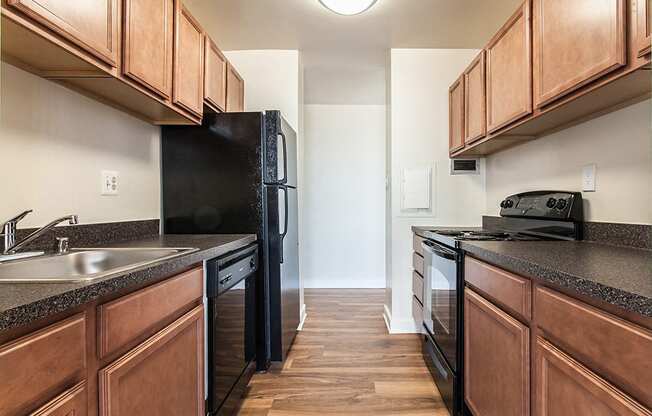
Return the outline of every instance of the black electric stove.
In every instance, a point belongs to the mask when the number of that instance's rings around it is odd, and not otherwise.
[[[492,229],[472,228],[449,228],[427,231],[422,235],[426,238],[422,243],[424,262],[423,326],[425,330],[424,357],[451,415],[455,416],[463,414],[463,323],[464,253],[461,249],[461,241],[493,241],[580,240],[582,228],[582,197],[580,193],[557,191],[536,191],[510,196],[501,202],[501,225]]]

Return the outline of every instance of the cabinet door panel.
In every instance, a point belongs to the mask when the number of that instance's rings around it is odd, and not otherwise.
[[[61,0],[8,0],[8,4],[19,10],[82,48],[113,67],[117,65],[119,42],[118,38],[119,32],[118,0],[87,0],[83,1]]]
[[[124,44],[123,73],[127,76],[134,79],[156,93],[166,98],[170,98],[172,93],[172,71],[174,7],[173,0],[124,0]]]
[[[650,54],[652,47],[651,24],[652,0],[636,0],[637,6],[637,31],[638,57]]]
[[[181,0],[176,0],[175,25],[174,80],[173,102],[200,117],[203,111],[203,91],[204,65],[203,61],[204,51],[204,36],[200,26],[185,7],[181,4]]]
[[[205,38],[205,69],[204,98],[208,104],[216,110],[222,111],[226,111],[226,88],[227,66],[227,61],[217,46],[209,38]]]
[[[88,401],[88,396],[86,386],[86,382],[85,381],[60,395],[51,402],[29,415],[32,416],[87,416],[89,404]]]
[[[530,390],[529,329],[474,292],[466,288],[465,293],[464,342],[465,349],[464,378],[464,395],[467,404],[475,416],[526,416],[530,414]]]
[[[570,357],[543,339],[538,338],[536,343],[535,362],[535,416],[651,416],[651,412],[615,388]]]
[[[191,415],[199,416],[204,414],[204,373],[203,306],[199,306],[106,368],[99,372],[100,415],[105,416],[158,415],[163,416]]]
[[[244,81],[237,71],[229,63],[227,71],[227,93],[226,112],[240,112],[244,111]]]
[[[483,138],[486,134],[486,85],[485,62],[485,53],[483,50],[478,57],[476,57],[464,74],[464,107],[465,143],[470,143]]]
[[[508,125],[532,112],[532,73],[531,50],[530,1],[527,0],[509,20],[490,42],[486,49],[487,83],[487,128],[490,133]]]
[[[534,101],[537,107],[541,107],[562,96],[626,64],[626,49],[625,26],[626,15],[625,0],[533,0]]]
[[[464,78],[462,75],[449,89],[449,151],[452,153],[463,148],[464,146]]]

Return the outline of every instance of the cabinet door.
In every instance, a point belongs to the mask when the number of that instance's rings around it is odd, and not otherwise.
[[[637,6],[636,15],[637,13],[638,55],[639,57],[650,53],[652,49],[651,47],[652,41],[650,20],[651,20],[652,5],[651,4],[652,0],[636,0]]]
[[[534,101],[537,107],[541,107],[566,94],[626,64],[626,49],[625,26],[626,11],[625,0],[533,0]]]
[[[465,143],[470,143],[483,138],[486,134],[486,94],[485,53],[483,50],[478,57],[477,56],[464,73],[464,119]]]
[[[534,383],[535,395],[535,416],[635,416],[652,415],[650,411],[646,409],[545,340],[538,338],[536,343],[535,362],[535,379]]]
[[[204,35],[200,26],[181,2],[181,0],[175,0],[175,26],[174,79],[173,102],[183,108],[201,117],[203,110],[203,90],[204,66],[203,62],[204,50]]]
[[[89,407],[87,390],[86,387],[86,381],[80,383],[71,389],[65,392],[38,410],[30,414],[30,416],[86,416]]]
[[[203,306],[199,306],[115,362],[99,372],[100,416],[158,415],[162,416],[193,415],[197,416],[204,415],[204,338],[204,311]]]
[[[449,151],[452,153],[463,148],[464,146],[464,77],[461,75],[449,89]]]
[[[205,70],[204,93],[204,99],[210,107],[217,111],[226,111],[226,88],[227,66],[227,61],[219,49],[211,39],[206,36],[205,43]]]
[[[532,73],[531,48],[530,2],[527,0],[498,32],[490,42],[486,49],[487,93],[487,128],[490,133],[508,125],[532,112]]]
[[[165,98],[170,98],[172,93],[172,67],[173,45],[174,0],[124,0],[124,42],[123,73]]]
[[[226,112],[240,112],[244,111],[244,80],[235,69],[232,65],[229,64],[227,72],[227,93]]]
[[[464,395],[467,404],[475,416],[526,416],[530,414],[529,329],[466,287],[465,292],[464,343],[465,348],[464,379]]]
[[[119,29],[118,0],[86,0],[82,1],[62,0],[7,0],[8,4],[29,16],[113,67],[117,66],[119,43]]]

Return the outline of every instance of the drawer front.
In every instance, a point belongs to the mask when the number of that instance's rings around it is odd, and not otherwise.
[[[203,268],[198,268],[152,286],[115,300],[99,307],[99,354],[102,358],[137,340],[154,333],[167,323],[185,311],[188,306],[202,297],[203,289]]]
[[[544,339],[538,338],[536,343],[535,362],[536,367],[534,385],[535,393],[534,398],[535,416],[552,416],[568,414],[581,416],[604,415],[635,416],[651,415],[650,411],[639,404]]]
[[[0,415],[6,416],[23,415],[46,403],[57,394],[84,378],[86,370],[86,314],[79,314],[0,347],[0,372],[3,382],[0,382]]]
[[[412,287],[412,291],[414,296],[423,304],[423,296],[424,284],[423,277],[417,273],[413,271]]]
[[[465,257],[465,269],[464,273],[465,281],[502,304],[514,312],[527,319],[531,319],[531,281],[474,259],[470,257]]]
[[[424,239],[416,234],[413,234],[413,251],[423,257],[424,253],[423,252],[422,243]]]
[[[30,415],[31,416],[86,416],[88,408],[88,399],[87,394],[86,383],[85,381],[60,395],[51,402],[47,404]]]
[[[567,352],[647,406],[652,407],[652,332],[619,319],[583,303],[545,288],[537,288],[535,302],[535,318],[539,327]]]
[[[415,297],[413,295],[412,300],[412,315],[414,320],[420,325],[423,321],[423,307],[419,300]]]
[[[424,275],[424,258],[415,253],[413,253],[413,269],[417,272],[422,276]]]

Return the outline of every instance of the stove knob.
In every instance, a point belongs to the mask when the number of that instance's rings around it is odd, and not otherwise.
[[[511,208],[515,205],[514,204],[513,200],[509,199],[505,201],[505,207],[507,208]]]
[[[563,210],[566,206],[567,205],[567,201],[564,199],[559,199],[556,204],[556,208],[559,210]]]
[[[546,204],[547,207],[551,209],[556,207],[557,201],[555,198],[549,198]]]
[[[505,208],[506,202],[505,200],[504,200],[500,202],[500,206],[501,208]]]

